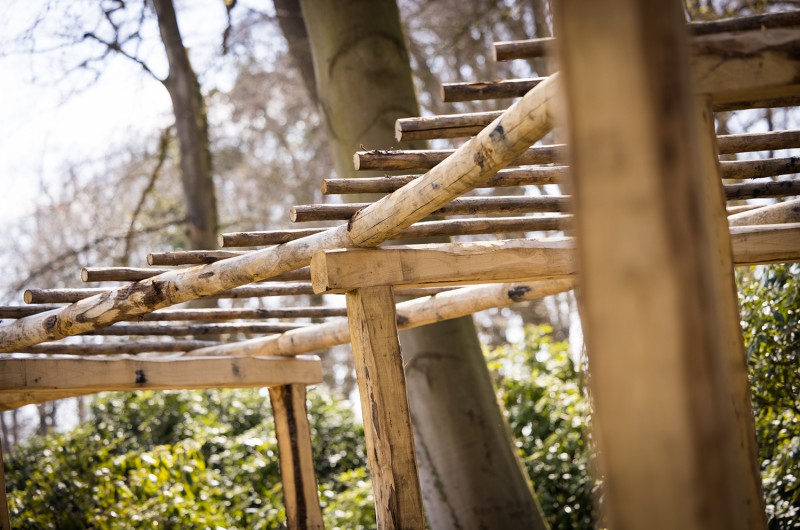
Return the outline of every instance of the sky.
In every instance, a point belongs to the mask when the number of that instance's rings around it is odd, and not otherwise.
[[[68,163],[92,159],[134,138],[162,129],[172,121],[170,98],[159,82],[143,74],[139,66],[120,56],[112,57],[106,62],[102,76],[94,83],[77,86],[81,81],[77,77],[58,82],[41,80],[55,75],[52,56],[10,52],[7,41],[0,40],[0,191],[0,221],[7,222],[31,211],[40,191],[39,182],[57,183]],[[178,9],[179,24],[194,64],[199,65],[216,86],[225,83],[225,72],[215,69],[210,59],[219,43],[225,23],[224,3],[219,0],[194,0],[188,9]],[[0,7],[0,34],[5,40],[29,27],[48,0],[4,0]],[[162,51],[156,48],[147,51],[148,61],[159,71],[166,71]],[[58,13],[51,13],[52,19],[58,21]]]

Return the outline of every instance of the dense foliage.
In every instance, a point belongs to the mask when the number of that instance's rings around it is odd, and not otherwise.
[[[110,394],[92,403],[92,420],[68,433],[36,438],[18,448],[6,459],[14,527],[21,528],[280,528],[285,518],[282,507],[276,445],[268,400],[256,391],[224,391],[122,394]],[[553,529],[591,528],[596,522],[592,497],[599,484],[589,475],[590,455],[587,432],[590,409],[580,371],[569,354],[567,342],[555,341],[547,325],[528,329],[522,343],[489,350],[485,353],[521,457],[535,487],[537,497]],[[771,529],[786,530],[800,526],[800,344],[800,330],[798,277],[800,265],[760,267],[739,276],[740,297],[764,487]],[[365,461],[362,433],[348,402],[335,401],[319,388],[308,393],[320,493],[327,528],[374,528],[373,501]]]
[[[487,352],[490,368],[495,375],[499,396],[507,412],[509,423],[521,457],[533,483],[538,500],[552,529],[592,528],[595,521],[592,496],[595,485],[589,474],[588,419],[590,410],[580,371],[570,356],[567,341],[554,341],[549,325],[527,328],[524,343],[497,348]]]
[[[11,510],[15,528],[44,529],[213,528],[279,528],[285,520],[282,504],[276,441],[267,398],[256,391],[227,391],[109,394],[92,404],[93,421],[66,433],[37,438],[16,449],[7,462]],[[321,443],[314,443],[316,468],[328,528],[355,528],[369,526],[374,517],[366,469],[362,433],[349,407],[316,390],[309,393],[313,438]]]
[[[762,477],[770,529],[800,529],[800,408],[800,266],[795,264],[759,267],[740,275],[739,288],[742,322],[747,351]]]

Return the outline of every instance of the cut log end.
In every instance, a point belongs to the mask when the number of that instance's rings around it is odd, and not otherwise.
[[[360,162],[360,157],[359,152],[355,152],[353,156],[353,161],[355,170],[360,170],[361,163]]]
[[[155,259],[152,253],[148,253],[147,258],[146,257],[148,265],[153,266],[156,264],[155,261]]]
[[[289,215],[291,222],[297,222],[298,215],[297,211],[295,207],[291,207],[293,208],[290,208]],[[358,165],[356,165],[356,169],[358,169]]]
[[[86,268],[82,268],[80,272],[80,276],[82,281],[84,282],[88,282],[90,281],[90,277],[89,272]]]
[[[217,235],[217,243],[218,247],[222,248],[231,245],[226,245],[226,241],[225,234],[221,233]]]
[[[400,120],[395,121],[395,139],[398,141],[402,141],[404,140],[403,135],[402,125]]]
[[[23,295],[23,299],[26,304],[32,304],[33,302],[33,294],[30,290],[26,290]]]

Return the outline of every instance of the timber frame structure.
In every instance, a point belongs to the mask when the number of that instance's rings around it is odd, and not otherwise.
[[[800,130],[715,136],[714,111],[796,105],[800,99],[800,11],[685,25],[676,1],[566,0],[554,6],[558,39],[495,44],[497,60],[557,56],[561,72],[545,78],[444,85],[445,101],[520,97],[504,111],[398,120],[397,140],[472,137],[454,151],[362,151],[354,156],[357,169],[427,172],[376,178],[324,180],[324,193],[388,193],[374,203],[296,206],[291,211],[292,221],[347,221],[329,228],[221,234],[221,250],[150,253],[147,268],[94,267],[80,271],[83,281],[130,281],[118,288],[28,289],[25,306],[0,307],[0,351],[9,354],[0,360],[0,409],[107,390],[270,386],[289,528],[322,528],[305,403],[306,387],[322,381],[321,360],[308,354],[339,344],[352,343],[379,529],[425,527],[397,331],[580,288],[595,411],[594,434],[601,451],[598,464],[605,477],[606,515],[612,528],[766,528],[732,266],[800,260],[800,198],[759,207],[725,202],[800,195],[800,181],[773,177],[798,172],[797,157],[720,163],[718,154],[799,148]],[[345,292],[347,307],[164,309],[200,298],[240,298]],[[392,238],[547,232],[551,237],[373,248]],[[524,196],[461,196],[475,188],[527,186]],[[535,145],[557,125],[566,125],[570,145]],[[552,195],[531,191],[548,184],[563,184],[574,195]],[[266,318],[332,318],[320,324],[274,323]],[[60,340],[80,333],[104,338],[91,344]],[[207,341],[244,333],[260,337],[235,341]],[[1,528],[10,527],[3,494]],[[432,214],[467,218],[425,221]],[[394,295],[415,297],[396,305]]]

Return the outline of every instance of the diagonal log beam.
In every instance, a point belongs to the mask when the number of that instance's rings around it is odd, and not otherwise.
[[[434,296],[403,302],[396,305],[398,330],[405,330],[467,315],[496,307],[505,307],[526,301],[537,299],[571,290],[574,286],[573,279],[472,286],[454,290]],[[298,355],[317,351],[351,342],[347,319],[339,319],[269,337],[252,339],[218,347],[198,349],[186,354],[187,356],[244,355],[252,356],[271,355]]]
[[[375,246],[480,184],[505,167],[552,129],[558,83],[557,76],[552,76],[508,109],[504,114],[479,134],[461,147],[452,157],[409,185],[363,209],[347,223],[316,235],[206,265],[173,271],[77,302],[67,307],[0,325],[0,351],[9,352],[47,340],[53,340],[99,328],[171,305],[211,295],[252,282],[261,281],[308,264],[313,254],[324,249],[358,246]]]

